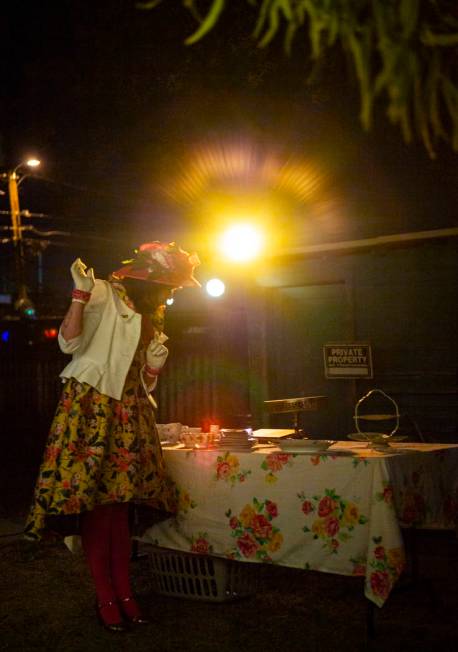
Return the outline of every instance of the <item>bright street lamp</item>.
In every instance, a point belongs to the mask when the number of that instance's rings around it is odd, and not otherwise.
[[[35,168],[39,166],[41,163],[41,161],[35,158],[31,158],[27,160],[25,164],[26,165],[31,168]]]

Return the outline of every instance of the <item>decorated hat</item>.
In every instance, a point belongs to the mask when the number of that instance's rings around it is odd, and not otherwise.
[[[112,273],[112,276],[120,280],[126,277],[174,287],[200,287],[201,285],[193,275],[194,269],[201,263],[196,253],[190,254],[182,249],[175,243],[162,243],[158,241],[150,243],[144,243],[135,251],[136,257],[130,260],[123,261],[124,266]]]

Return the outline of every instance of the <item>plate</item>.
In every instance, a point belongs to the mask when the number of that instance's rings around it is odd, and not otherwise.
[[[305,453],[315,453],[324,451],[336,442],[333,440],[317,440],[283,439],[278,442],[277,446],[286,452]]]
[[[227,452],[236,452],[241,453],[245,452],[250,453],[253,449],[253,447],[242,447],[235,445],[236,446],[231,446],[223,447],[219,446],[215,449],[213,450],[217,450]]]
[[[369,433],[353,433],[348,435],[348,439],[355,441],[362,442],[366,442],[379,445],[387,445],[391,442],[399,442],[405,440],[407,437],[407,435],[390,435],[378,433]]]

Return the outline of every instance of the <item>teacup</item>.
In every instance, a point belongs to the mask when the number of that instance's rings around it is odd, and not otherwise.
[[[185,447],[190,448],[194,446],[195,440],[193,435],[187,432],[183,434],[182,433],[181,440]]]

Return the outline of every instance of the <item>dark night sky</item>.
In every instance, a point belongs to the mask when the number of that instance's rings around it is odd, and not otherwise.
[[[193,30],[194,24],[179,2],[167,2],[152,12],[137,11],[133,0],[42,0],[1,3],[0,24],[2,55],[0,166],[11,167],[32,149],[44,160],[41,180],[27,179],[21,189],[21,207],[53,216],[36,224],[41,228],[65,228],[76,234],[62,256],[70,258],[88,244],[87,234],[110,238],[113,242],[90,240],[111,261],[128,254],[134,244],[145,237],[173,237],[187,245],[205,222],[205,217],[167,200],[163,189],[171,186],[191,149],[202,142],[209,146],[235,142],[249,143],[260,152],[276,152],[281,158],[302,157],[325,171],[328,193],[340,211],[340,219],[326,219],[320,211],[311,212],[306,225],[292,228],[293,247],[303,234],[305,243],[360,238],[408,231],[456,226],[458,156],[445,147],[438,149],[438,159],[432,162],[421,144],[405,145],[396,127],[390,125],[380,109],[372,132],[365,134],[359,124],[357,90],[346,73],[342,55],[330,62],[319,85],[309,88],[305,83],[307,64],[299,44],[290,60],[283,55],[280,42],[268,50],[258,50],[248,36],[249,26],[240,24],[235,13],[203,42],[188,48],[182,42]]]

